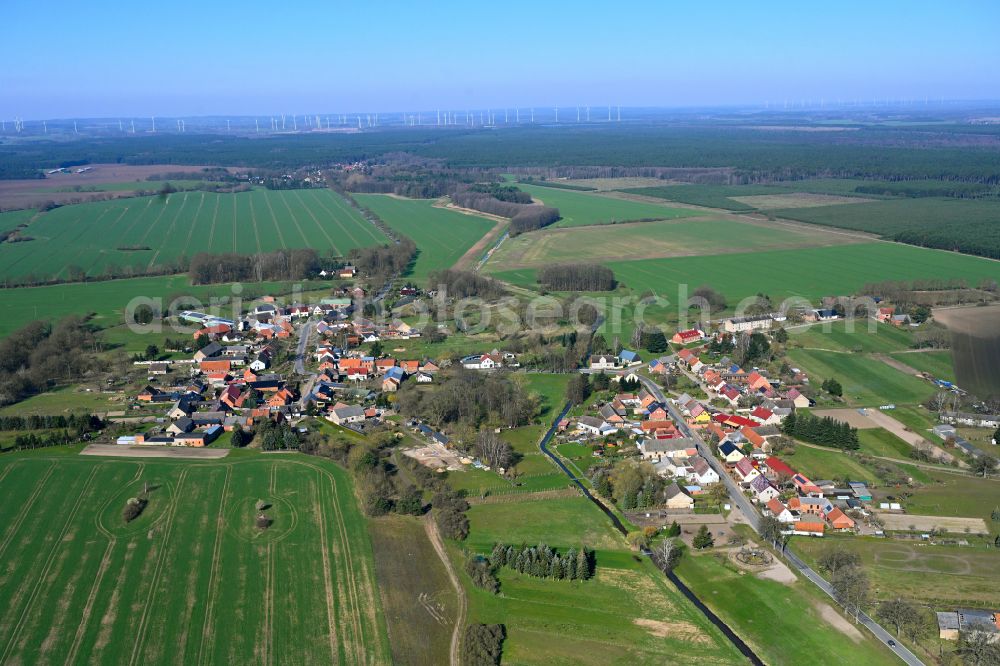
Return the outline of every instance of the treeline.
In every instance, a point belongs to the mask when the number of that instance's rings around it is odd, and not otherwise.
[[[461,425],[477,429],[484,424],[499,424],[506,427],[526,425],[535,414],[538,405],[523,385],[505,373],[487,373],[461,369],[451,372],[439,373],[437,383],[431,386],[417,386],[415,382],[406,382],[397,394],[397,407],[401,413],[414,417],[423,417],[440,426]]]
[[[502,284],[497,280],[482,276],[474,272],[451,269],[446,269],[430,274],[430,287],[439,291],[445,291],[449,297],[460,298],[476,297],[488,300],[495,300],[501,298],[506,292]]]
[[[508,229],[511,236],[539,229],[554,223],[560,219],[560,214],[557,208],[527,203],[517,203],[499,200],[490,194],[471,190],[457,192],[451,195],[452,201],[459,206],[502,217],[510,218],[511,222]]]
[[[31,273],[21,276],[3,277],[0,287],[5,288],[14,288],[28,286],[41,286],[83,282],[100,282],[117,279],[139,277],[149,277],[182,273],[189,270],[190,263],[184,255],[175,258],[166,260],[153,266],[142,266],[107,264],[99,275],[88,275],[85,269],[75,264],[66,265],[64,273],[65,277],[41,276]],[[18,237],[11,238],[6,242],[15,242]],[[20,237],[21,240],[33,240],[29,237]]]
[[[0,341],[0,405],[12,404],[64,381],[78,380],[100,367],[93,353],[100,350],[100,343],[91,327],[78,317],[69,317],[55,324],[38,321],[31,322]]]
[[[415,259],[417,252],[416,244],[409,238],[400,236],[397,242],[392,244],[351,249],[348,254],[348,261],[355,266],[362,275],[385,278],[402,273],[408,268]]]
[[[0,416],[0,431],[11,431],[57,429],[68,429],[73,430],[80,434],[100,430],[105,424],[97,415],[83,414],[71,414],[67,415],[39,415],[17,416]]]
[[[941,305],[984,300],[983,292],[994,295],[998,290],[997,279],[984,278],[977,283],[970,285],[965,279],[929,279],[909,281],[885,281],[865,284],[861,289],[860,294],[884,300],[891,303],[899,309],[918,305]]]
[[[616,283],[614,273],[610,268],[597,264],[558,264],[543,267],[538,274],[538,281],[547,289],[555,291],[610,291],[615,289]]]
[[[891,236],[893,241],[924,247],[953,251],[995,259],[1000,259],[1000,226],[994,223],[972,222],[962,226],[948,225],[941,226],[928,225],[918,229],[900,231]]]
[[[28,450],[58,446],[74,443],[80,440],[82,434],[72,434],[67,430],[60,430],[58,431],[40,434],[34,433],[30,433],[16,436],[12,446],[13,450]]]
[[[198,253],[191,260],[188,271],[193,284],[206,284],[245,281],[275,281],[303,279],[317,273],[321,266],[318,252],[310,247],[300,249],[284,249],[251,255]]]
[[[847,450],[858,450],[860,446],[857,429],[851,427],[848,423],[836,420],[831,417],[818,417],[807,414],[799,414],[794,412],[787,416],[782,425],[783,432],[789,436],[809,442]]]
[[[861,185],[854,188],[854,192],[861,194],[915,198],[945,197],[954,198],[979,198],[997,195],[996,187],[977,183],[968,183],[951,181],[925,182],[910,183],[906,181],[886,182],[869,185]]]
[[[665,479],[658,474],[651,464],[646,462],[626,461],[625,463],[611,467],[599,467],[592,469],[591,478],[593,486],[601,496],[612,499],[624,510],[654,507],[661,505],[665,500],[664,491],[667,485]]]
[[[521,190],[515,186],[497,183],[477,183],[469,189],[475,192],[484,193],[500,201],[519,204],[531,204],[533,200],[530,194]]]
[[[521,545],[517,547],[501,543],[496,543],[488,560],[496,567],[508,567],[520,573],[542,578],[550,578],[560,580],[587,580],[593,577],[596,563],[594,551],[584,546],[578,550],[571,548],[561,555],[556,551],[543,543],[536,546]]]

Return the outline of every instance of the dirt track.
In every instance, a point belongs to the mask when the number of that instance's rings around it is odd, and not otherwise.
[[[424,521],[427,536],[439,557],[456,592],[458,604],[458,608],[450,645],[450,666],[460,666],[460,657],[459,650],[462,632],[465,623],[467,608],[467,599],[463,588],[449,559],[436,524],[431,514],[427,514]]]
[[[129,446],[123,445],[91,444],[81,451],[81,455],[138,458],[161,458],[209,460],[220,459],[228,455],[229,449],[194,448],[184,447],[141,445]]]

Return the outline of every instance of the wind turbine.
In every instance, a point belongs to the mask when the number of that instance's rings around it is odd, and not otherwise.
[[[134,136],[135,132],[134,119],[131,122],[131,132]]]
[[[152,132],[154,133],[156,132],[155,121],[155,116],[153,116],[151,117],[152,123]]]
[[[255,118],[255,131],[258,135],[259,133],[259,120]]]
[[[558,123],[559,121],[559,114],[558,116],[559,111],[558,107],[555,107],[555,122]]]
[[[231,131],[230,121],[231,120],[227,119],[227,133]]]
[[[531,117],[530,122],[533,123],[534,123],[534,110],[532,106],[530,110],[531,112]]]

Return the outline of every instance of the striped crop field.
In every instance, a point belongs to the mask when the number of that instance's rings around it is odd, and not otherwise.
[[[206,463],[188,460],[164,462],[12,455],[0,462],[0,494],[10,514],[0,530],[0,663],[228,664],[337,663],[388,664],[390,655],[366,524],[356,507],[349,477],[332,463],[300,457],[265,458],[257,456]],[[127,524],[121,515],[127,499],[139,494],[149,484],[149,503],[139,517]],[[255,527],[258,500],[271,506],[264,511],[274,521],[267,530]]]
[[[431,272],[453,267],[459,259],[496,225],[495,221],[438,206],[436,200],[408,199],[380,194],[357,194],[353,197],[363,206],[371,210],[392,228],[412,239],[418,247],[418,255],[412,270],[406,277],[415,281],[425,280]]]
[[[33,240],[0,243],[0,278],[64,278],[77,267],[91,277],[103,274],[114,268],[139,275],[168,266],[182,256],[190,257],[200,252],[249,254],[274,250],[310,247],[344,256],[353,248],[388,243],[388,239],[335,192],[323,189],[270,191],[261,189],[233,194],[196,191],[64,206],[38,216],[20,234]]]

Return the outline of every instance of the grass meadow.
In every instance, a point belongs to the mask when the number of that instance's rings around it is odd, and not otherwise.
[[[451,554],[469,595],[469,622],[504,622],[508,633],[503,656],[504,664],[537,664],[678,663],[692,660],[713,665],[741,661],[738,653],[647,559],[633,556],[599,510],[583,497],[477,505],[469,511],[471,529],[468,541],[451,546]],[[499,570],[501,592],[497,597],[474,587],[462,570],[466,551],[488,553],[496,540],[517,544],[543,541],[560,550],[584,544],[596,549],[597,571],[595,578],[587,581],[560,581],[535,578],[506,569]]]
[[[878,360],[867,356],[849,353],[795,349],[787,353],[791,363],[805,371],[813,381],[831,378],[837,379],[843,387],[843,400],[850,406],[863,407],[877,407],[891,403],[919,403],[934,394],[934,386],[927,381],[902,372]]]
[[[492,220],[438,207],[435,200],[406,199],[384,195],[355,194],[354,198],[363,206],[370,209],[392,228],[412,239],[418,247],[418,255],[411,274],[403,276],[419,282],[425,281],[431,272],[451,267],[497,223]]]
[[[132,270],[138,274],[165,266],[183,256],[190,257],[200,252],[251,254],[285,248],[313,248],[345,256],[350,249],[388,242],[384,234],[366,220],[339,195],[328,189],[272,191],[257,189],[250,192],[220,194],[197,191],[63,206],[37,217],[23,233],[35,240],[0,244],[0,278],[66,278],[71,267],[78,267],[91,276],[101,275],[111,268]]]
[[[159,664],[389,663],[391,657],[375,579],[372,551],[365,522],[356,507],[350,479],[341,469],[320,460],[286,457],[247,456],[212,463],[139,461],[46,455],[6,455],[0,462],[0,497],[10,513],[0,530],[0,661],[7,663],[76,663]],[[139,518],[126,524],[120,515],[127,498],[136,496],[147,481],[151,487],[149,504]],[[271,504],[272,527],[263,532],[254,526],[256,500]]]
[[[836,664],[895,664],[897,659],[862,628],[854,638],[844,633],[826,620],[821,609],[836,613],[831,605],[832,601],[810,583],[802,580],[789,584],[763,579],[739,570],[723,554],[688,554],[682,560],[677,570],[679,577],[718,615],[752,647],[765,663],[777,665],[792,665],[810,662]]]
[[[629,200],[574,190],[518,183],[516,187],[530,194],[545,205],[558,208],[562,219],[555,223],[554,227],[571,227],[587,225],[616,223],[639,220],[662,220],[693,216],[699,213],[688,209],[670,207],[662,204]]]

